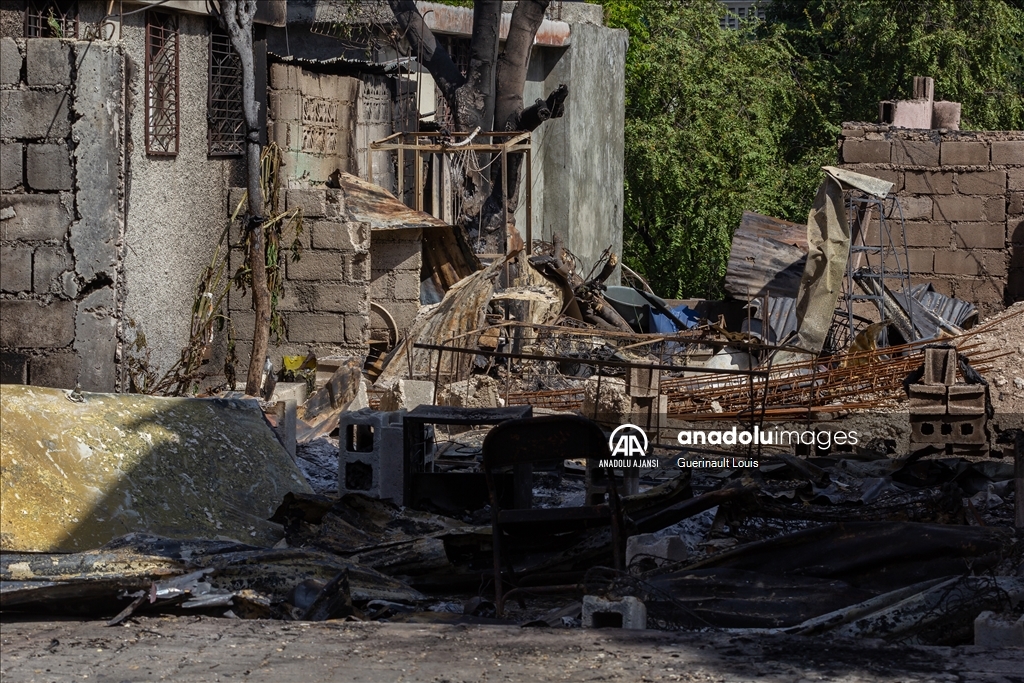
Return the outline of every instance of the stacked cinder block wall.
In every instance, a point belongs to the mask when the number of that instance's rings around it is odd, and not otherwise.
[[[0,291],[0,356],[2,360],[2,382],[69,388],[79,383],[86,390],[111,391],[118,387],[116,368],[120,280],[119,251],[123,234],[123,156],[122,152],[124,60],[119,47],[104,42],[79,42],[49,38],[15,39],[9,36],[0,38]]]
[[[422,263],[422,232],[420,228],[410,229],[373,229],[370,248],[371,264],[370,300],[383,307],[394,320],[400,337],[404,336],[413,322],[420,308],[420,283]],[[383,317],[375,313],[371,318],[370,337],[375,340],[387,341],[388,330]]]
[[[1024,299],[1024,132],[982,132],[902,129],[881,125],[846,123],[839,142],[842,167],[892,181],[902,207],[906,228],[906,242],[913,283],[931,282],[939,292],[975,303],[984,314],[993,313],[1010,303]]]
[[[322,188],[285,190],[287,210],[302,209],[304,228],[299,238],[302,249],[298,261],[286,254],[283,295],[278,305],[287,333],[278,343],[271,339],[271,359],[278,368],[281,355],[300,355],[312,350],[319,357],[341,354],[365,354],[369,315],[370,255],[370,224],[350,221],[345,213],[342,190]],[[229,296],[229,310],[238,341],[236,347],[237,357],[245,367],[249,361],[254,323],[250,296],[242,296],[238,290],[232,290]],[[233,273],[244,261],[244,250],[237,245],[232,248],[230,267]],[[243,190],[236,188],[230,193],[228,213],[234,212]]]

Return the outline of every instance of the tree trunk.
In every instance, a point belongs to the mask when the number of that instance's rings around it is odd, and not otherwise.
[[[423,19],[413,0],[388,0],[399,27],[412,49],[412,53],[430,73],[445,100],[455,109],[456,90],[465,84],[466,80],[458,69],[445,49],[438,44],[434,35]]]
[[[260,157],[261,152],[258,107],[255,92],[255,70],[253,44],[253,21],[256,11],[256,0],[221,0],[219,20],[230,36],[232,45],[239,57],[242,70],[242,107],[246,128],[246,162],[248,205],[248,216],[246,228],[249,234],[249,248],[247,256],[252,278],[252,294],[255,321],[252,352],[249,363],[245,392],[249,395],[260,395],[264,364],[268,352],[271,316],[271,306],[266,267],[266,249],[263,222],[264,201],[261,190]]]

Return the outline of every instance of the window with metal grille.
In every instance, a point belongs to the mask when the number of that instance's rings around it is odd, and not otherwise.
[[[215,26],[211,30],[209,47],[208,134],[208,151],[210,156],[230,156],[241,155],[244,151],[245,131],[243,114],[241,108],[242,71],[239,57],[233,48],[227,33]]]
[[[73,0],[31,0],[26,6],[24,28],[24,34],[26,38],[46,37],[69,38],[78,38],[78,3]]]
[[[147,11],[146,52],[146,84],[147,118],[146,150],[149,155],[177,156],[179,145],[179,37],[177,19],[175,15]]]

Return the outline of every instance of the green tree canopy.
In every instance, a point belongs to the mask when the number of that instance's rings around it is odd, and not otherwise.
[[[843,120],[876,120],[878,100],[908,97],[914,74],[936,77],[936,97],[963,102],[963,127],[979,129],[1020,129],[1024,119],[1024,14],[1020,4],[994,0],[776,0],[769,7],[769,22],[748,24],[744,30],[722,30],[718,24],[725,7],[714,0],[603,0],[608,25],[630,30],[626,69],[625,190],[625,263],[647,276],[658,293],[667,296],[719,296],[733,230],[745,209],[803,222],[820,178],[819,166],[836,162],[836,140]]]

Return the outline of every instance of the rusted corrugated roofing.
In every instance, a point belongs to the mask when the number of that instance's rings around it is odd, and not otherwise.
[[[345,210],[352,221],[369,223],[372,231],[425,228],[441,228],[450,227],[444,222],[424,212],[409,208],[384,188],[350,174],[340,173],[340,186],[345,196]]]
[[[732,296],[744,301],[763,296],[766,292],[776,297],[796,297],[807,256],[807,226],[746,211],[734,235],[725,280],[725,288]]]

